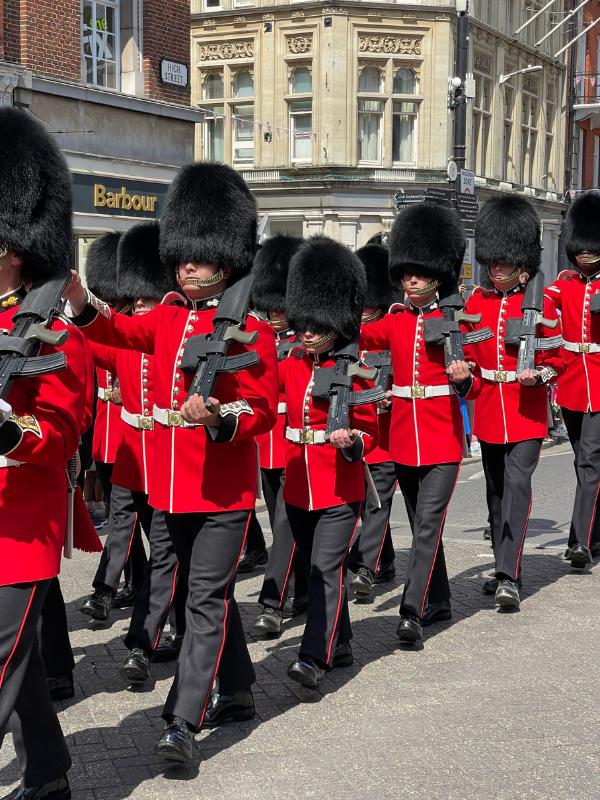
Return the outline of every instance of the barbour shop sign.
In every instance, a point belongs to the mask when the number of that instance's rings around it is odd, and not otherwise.
[[[107,176],[73,173],[74,209],[75,213],[96,214],[131,217],[143,219],[158,219],[163,207],[168,185],[149,181],[119,178]]]

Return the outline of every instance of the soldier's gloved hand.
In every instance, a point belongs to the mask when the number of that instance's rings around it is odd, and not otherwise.
[[[8,420],[9,420],[13,412],[13,410],[9,403],[8,403],[0,398],[0,426],[4,424]]]
[[[82,284],[80,277],[76,270],[71,270],[71,280],[63,293],[63,298],[69,302],[73,313],[76,317],[83,312],[87,302],[87,293]]]
[[[220,423],[220,413],[221,403],[215,398],[209,397],[206,405],[203,398],[196,394],[192,396],[182,404],[180,412],[183,420],[191,424],[198,425],[204,425],[210,427],[218,427]]]
[[[120,390],[121,389],[117,386],[112,389],[110,397],[110,402],[116,405],[122,405],[122,399]]]
[[[352,446],[357,435],[359,434],[357,430],[339,429],[331,433],[329,439],[330,443],[337,449],[345,449]]]
[[[522,372],[516,376],[518,383],[524,386],[537,386],[539,382],[538,379],[538,374],[535,370],[527,369]]]
[[[447,368],[447,373],[451,382],[459,386],[461,385],[470,379],[471,375],[468,364],[464,361],[460,361],[454,360]]]

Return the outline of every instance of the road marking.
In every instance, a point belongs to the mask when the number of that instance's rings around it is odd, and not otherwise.
[[[480,478],[485,475],[484,474],[484,470],[479,470],[472,475],[467,478],[468,481],[472,481]]]

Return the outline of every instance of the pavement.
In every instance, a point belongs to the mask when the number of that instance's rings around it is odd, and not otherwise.
[[[453,620],[427,628],[421,650],[401,650],[394,635],[409,540],[407,523],[400,496],[396,498],[392,522],[399,577],[391,584],[379,586],[372,604],[352,604],[354,666],[329,673],[317,694],[289,681],[285,670],[296,655],[303,619],[291,620],[280,640],[257,641],[251,633],[262,575],[240,576],[236,591],[258,677],[255,693],[258,719],[198,735],[193,765],[168,768],[152,751],[162,727],[161,707],[169,687],[174,665],[153,665],[153,681],[141,690],[129,692],[117,671],[127,652],[122,642],[128,612],[116,611],[108,625],[89,625],[77,610],[90,585],[97,558],[81,554],[65,564],[62,579],[76,661],[76,697],[60,705],[60,717],[74,761],[71,778],[74,800],[171,800],[296,800],[306,798],[357,800],[399,799],[596,800],[600,797],[600,715],[595,697],[600,635],[600,565],[578,574],[562,558],[573,498],[572,454],[567,444],[544,451],[534,480],[535,502],[523,559],[524,597],[520,613],[500,614],[480,587],[492,567],[491,550],[482,538],[486,515],[481,464],[473,461],[463,467],[446,523],[446,554],[453,592]],[[8,793],[19,778],[9,735],[0,753],[0,787]]]

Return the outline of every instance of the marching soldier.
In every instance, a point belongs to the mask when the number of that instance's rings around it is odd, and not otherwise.
[[[0,531],[0,744],[12,713],[13,740],[22,775],[22,785],[8,796],[13,800],[71,800],[67,774],[72,762],[50,697],[38,640],[38,622],[50,582],[58,574],[68,526],[70,495],[76,503],[74,511],[84,510],[82,497],[72,495],[68,464],[77,451],[80,436],[91,421],[91,363],[89,350],[80,333],[57,318],[49,307],[51,331],[69,330],[67,340],[61,345],[44,344],[41,354],[63,353],[67,361],[63,370],[15,380],[0,404],[0,505],[3,520]],[[34,293],[40,285],[67,269],[71,256],[71,183],[69,170],[59,150],[38,122],[21,110],[3,109],[0,113],[0,328],[10,335],[14,316],[25,297],[24,283],[32,283]]]
[[[357,341],[366,285],[364,266],[349,249],[325,237],[314,237],[302,245],[291,261],[287,287],[286,305],[289,323],[297,333],[299,346],[280,366],[280,381],[287,409],[286,437],[290,444],[286,455],[286,478],[283,492],[288,518],[298,549],[310,565],[309,593],[307,619],[297,659],[288,668],[288,676],[308,688],[316,689],[328,670],[352,664],[351,630],[345,581],[348,554],[365,498],[365,469],[362,459],[376,444],[377,428],[376,412],[373,405],[351,406],[349,428],[333,430],[326,436],[330,400],[312,394],[317,372],[335,367],[334,346]],[[367,387],[363,378],[353,378],[354,389]]]
[[[257,633],[269,635],[280,635],[284,617],[294,616],[305,611],[308,575],[306,562],[298,552],[287,518],[282,492],[285,476],[285,466],[287,443],[285,436],[286,409],[283,393],[279,395],[277,425],[270,431],[257,438],[263,491],[273,535],[273,541],[258,603],[263,606],[263,611],[256,619],[254,628]],[[302,238],[283,235],[277,235],[266,241],[256,256],[254,266],[253,297],[254,306],[267,319],[275,334],[279,363],[286,358],[295,341],[294,332],[289,329],[286,314],[286,290],[289,262],[302,243]]]
[[[396,474],[405,502],[413,536],[405,586],[401,603],[398,636],[401,643],[410,645],[422,641],[422,625],[451,618],[450,594],[442,543],[442,535],[447,509],[457,480],[463,452],[463,424],[457,395],[468,396],[473,389],[473,378],[465,361],[454,361],[446,370],[443,346],[426,344],[425,335],[428,320],[443,317],[438,305],[438,290],[456,286],[463,259],[466,243],[460,220],[454,212],[430,203],[405,208],[396,218],[390,237],[389,266],[392,283],[402,288],[407,295],[407,305],[362,328],[361,343],[366,350],[391,350],[394,382],[390,438],[390,455],[396,465]]]
[[[566,557],[575,569],[584,569],[591,563],[600,481],[600,413],[600,353],[600,192],[593,191],[578,197],[573,203],[566,217],[564,229],[566,253],[576,272],[559,279],[547,288],[547,293],[561,314],[565,371],[559,379],[557,398],[575,455],[575,468],[577,483],[568,548]]]
[[[379,498],[379,503],[368,493],[358,535],[350,553],[350,568],[356,573],[350,584],[358,598],[366,601],[372,596],[374,584],[390,580],[395,577],[395,555],[389,522],[394,495],[397,485],[395,466],[389,455],[390,413],[391,399],[380,402],[378,410],[379,443],[377,447],[365,457]],[[356,254],[366,267],[367,288],[360,326],[365,328],[385,315],[396,299],[396,294],[389,278],[387,249],[379,245],[372,244],[359,249]],[[391,364],[389,351],[375,351],[372,356],[380,371],[387,360]],[[366,363],[371,366],[369,355],[363,353]],[[387,392],[392,386],[381,387]]]
[[[154,355],[154,470],[151,477],[149,503],[163,512],[189,592],[186,609],[187,626],[173,683],[163,713],[167,723],[156,750],[167,759],[184,762],[191,758],[194,732],[231,721],[255,716],[251,687],[255,679],[234,594],[235,578],[256,496],[256,437],[275,425],[278,388],[274,336],[268,325],[249,315],[246,330],[259,336],[255,346],[231,342],[230,354],[258,353],[259,365],[218,376],[213,395],[205,400],[196,393],[185,399],[194,375],[181,369],[184,354],[193,350],[195,337],[212,334],[214,313],[229,282],[249,273],[255,253],[257,219],[255,199],[237,172],[220,164],[198,163],[183,167],[171,187],[161,222],[161,257],[188,299],[188,308],[160,305],[141,317],[118,315],[83,289],[74,274],[68,294],[76,320],[89,337],[107,344]],[[211,698],[215,676],[220,688]]]
[[[476,291],[467,302],[466,311],[482,317],[475,327],[488,327],[494,332],[494,337],[475,345],[478,373],[481,377],[480,392],[475,401],[474,432],[481,444],[482,461],[486,482],[486,493],[496,567],[495,578],[484,583],[484,591],[495,594],[496,602],[502,607],[519,609],[520,605],[520,565],[532,502],[532,476],[539,460],[542,443],[548,432],[547,393],[546,384],[553,382],[562,369],[559,348],[536,352],[535,369],[517,370],[518,348],[510,338],[511,321],[522,319],[525,287],[539,269],[541,258],[541,223],[528,200],[516,195],[501,195],[486,202],[481,211],[475,229],[476,258],[482,266],[482,285],[488,287]],[[549,320],[559,319],[551,302],[545,299],[542,317]],[[552,337],[557,332],[540,323],[535,334],[539,337]]]

